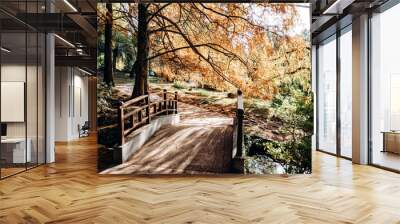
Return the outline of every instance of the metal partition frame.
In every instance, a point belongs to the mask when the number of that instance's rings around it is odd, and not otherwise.
[[[24,68],[25,76],[24,110],[25,148],[25,164],[24,168],[17,172],[5,176],[1,165],[0,168],[0,180],[10,177],[37,167],[46,163],[46,150],[47,146],[46,135],[47,135],[46,130],[46,98],[47,84],[46,79],[47,75],[46,62],[47,64],[46,56],[47,52],[46,48],[47,44],[46,33],[42,32],[23,22],[22,22],[16,18],[18,22],[23,23],[24,30],[12,32],[3,31],[0,26],[0,46],[2,46],[2,36],[6,33],[12,33],[16,35],[25,35],[24,39],[24,48],[25,57],[20,59],[25,60],[25,70]],[[33,50],[36,55],[36,60],[31,62],[37,68],[30,74],[36,74],[36,83],[34,96],[36,101],[36,121],[33,120],[31,126],[32,130],[36,130],[35,136],[32,136],[32,141],[36,140],[36,162],[28,164],[28,155],[27,151],[28,143],[28,121],[27,102],[28,96],[27,92],[28,78],[28,56],[28,34],[32,34],[32,37],[36,38],[33,44],[35,49]],[[42,67],[41,74],[42,89],[41,95],[45,98],[40,98],[42,102],[41,106],[44,114],[39,115],[39,65]],[[36,3],[36,10],[38,13],[40,3],[46,2],[44,0],[38,1],[34,1],[20,0],[21,3],[25,4],[25,12],[27,12],[27,3]],[[4,60],[4,56],[1,51],[0,56],[0,81],[1,83],[2,76],[1,72]],[[42,132],[39,133],[39,122],[42,122]],[[39,135],[43,135],[42,137],[42,141],[39,145]],[[0,10],[8,15],[8,13],[0,6]],[[1,159],[2,147],[0,143],[0,157]],[[44,157],[39,160],[39,153],[42,152],[41,156]],[[39,59],[40,57],[42,62],[41,64]],[[38,148],[41,143],[40,149]],[[0,122],[1,124],[1,117]]]
[[[340,56],[340,38],[343,34],[347,32],[352,32],[349,28],[352,24],[350,23],[343,27],[336,25],[337,32],[326,37],[322,40],[316,45],[316,104],[317,102],[316,111],[316,150],[325,153],[342,158],[349,160],[353,160],[351,158],[341,155],[341,129],[340,106],[340,79],[341,75]],[[320,86],[319,79],[319,55],[318,51],[320,43],[324,42],[330,38],[335,35],[336,35],[334,40],[336,41],[336,100],[336,153],[329,152],[323,149],[319,148],[319,130],[318,126],[319,122],[319,109],[318,105],[319,101],[319,84]]]
[[[370,165],[378,168],[397,173],[400,173],[400,170],[395,169],[378,164],[374,164],[373,159],[373,143],[372,138],[373,140],[372,125],[372,69],[372,53],[373,55],[372,46],[372,19],[374,13],[382,13],[386,11],[399,4],[400,4],[400,0],[388,0],[383,4],[376,8],[368,11],[368,36],[367,34],[368,42],[368,56],[367,54],[368,60],[368,165]]]

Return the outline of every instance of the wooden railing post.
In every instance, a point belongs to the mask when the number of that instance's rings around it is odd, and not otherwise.
[[[150,100],[149,93],[146,93],[147,97],[145,99],[145,103],[147,104],[146,111],[147,124],[149,124],[151,120],[149,119],[151,119],[150,114]]]
[[[139,124],[142,120],[142,109],[140,109],[137,114],[138,118],[138,119]]]
[[[236,157],[242,157],[243,151],[243,144],[244,140],[243,125],[244,113],[243,96],[241,91],[239,90],[238,89],[237,96],[237,115],[236,113],[237,119],[237,150]]]
[[[175,90],[173,98],[168,99],[168,94],[166,89],[164,89],[162,99],[152,103],[150,101],[150,96],[149,92],[144,95],[129,100],[125,102],[120,101],[118,107],[118,130],[119,138],[118,143],[121,145],[125,144],[125,136],[129,135],[139,127],[141,127],[142,122],[144,123],[151,124],[152,116],[155,117],[160,114],[166,115],[171,114],[178,114],[178,92]],[[124,125],[126,120],[128,124],[132,124],[127,127]],[[153,114],[151,113],[152,108],[154,109]],[[129,122],[131,118],[133,122]],[[138,116],[136,121],[135,116]],[[145,121],[142,119],[146,119]],[[156,107],[159,106],[159,108]]]
[[[176,115],[178,112],[178,93],[179,92],[175,91],[175,95],[174,100],[175,98],[174,106],[174,110]]]
[[[119,145],[123,145],[125,143],[124,128],[124,113],[123,104],[121,101],[118,108],[118,126],[120,138],[119,139]]]
[[[167,91],[165,88],[163,91],[164,108],[165,111],[166,109],[166,114],[168,115],[167,99]]]

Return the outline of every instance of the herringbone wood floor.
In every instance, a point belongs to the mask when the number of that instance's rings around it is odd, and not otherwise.
[[[94,138],[78,142],[57,145],[57,163],[40,167],[22,174],[0,181],[0,223],[165,223],[373,223],[400,223],[400,175],[367,166],[352,165],[349,161],[316,152],[313,155],[313,174],[287,177],[279,176],[234,176],[150,177],[109,176],[96,174],[96,147]]]

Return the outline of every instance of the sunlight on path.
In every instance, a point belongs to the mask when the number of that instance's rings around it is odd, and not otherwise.
[[[211,173],[225,173],[229,172],[232,155],[233,119],[189,104],[179,103],[178,107],[181,118],[181,124],[170,126],[166,126],[161,129],[140,149],[125,163],[109,169],[102,172],[102,174],[193,174],[198,173],[202,174]]]

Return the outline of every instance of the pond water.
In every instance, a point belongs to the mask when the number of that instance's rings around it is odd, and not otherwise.
[[[245,160],[245,172],[248,174],[285,174],[285,171],[283,167],[279,163],[275,162],[270,158],[268,156],[262,155],[254,155],[256,156],[246,157]]]

